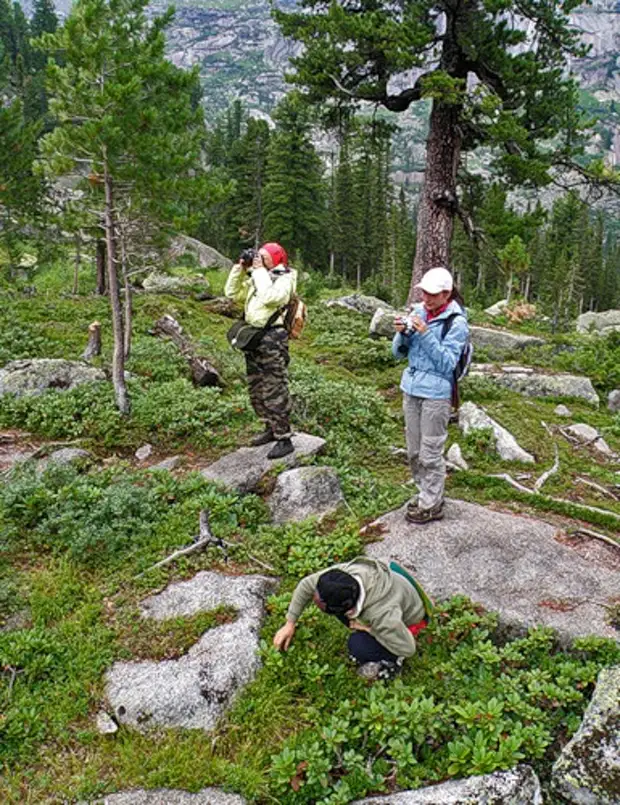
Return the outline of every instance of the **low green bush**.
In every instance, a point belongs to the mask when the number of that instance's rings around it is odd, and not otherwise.
[[[0,487],[0,535],[6,545],[70,557],[74,564],[91,567],[122,564],[141,567],[151,562],[152,556],[166,547],[187,544],[197,529],[199,511],[204,508],[209,510],[214,532],[223,536],[243,527],[255,527],[265,519],[266,514],[256,498],[239,499],[234,495],[222,492],[196,474],[177,479],[166,473],[130,472],[114,467],[83,475],[74,467],[52,467],[42,474],[33,467],[26,466],[14,470],[7,483]]]
[[[136,380],[128,381],[132,400],[132,413],[130,418],[123,418],[116,408],[113,390],[109,383],[88,383],[68,391],[50,391],[40,396],[19,398],[4,396],[0,399],[0,426],[20,428],[54,439],[80,439],[91,440],[104,447],[133,447],[145,441],[172,446],[188,443],[195,447],[212,447],[224,440],[229,432],[240,428],[251,419],[247,395],[240,389],[226,395],[218,388],[195,388],[188,379],[178,379],[142,384]]]
[[[318,656],[316,648],[322,640],[308,640],[308,631],[302,626],[293,647],[284,658],[265,647],[267,671],[285,667],[294,689],[291,694],[312,700],[312,726],[291,737],[271,762],[271,795],[281,803],[339,804],[390,787],[415,788],[452,777],[487,773],[509,768],[522,761],[537,763],[547,757],[558,737],[565,741],[576,729],[601,666],[620,660],[620,648],[611,641],[595,639],[577,642],[578,651],[566,655],[557,650],[551,629],[532,629],[527,637],[502,644],[493,641],[496,617],[483,613],[465,599],[455,599],[439,612],[435,624],[420,636],[421,651],[408,661],[403,678],[392,683],[377,683],[371,687],[352,685],[340,701],[333,696],[340,673],[329,642]],[[345,639],[344,630],[340,629],[340,643]],[[331,695],[325,693],[328,679]],[[286,607],[285,596],[278,607]]]

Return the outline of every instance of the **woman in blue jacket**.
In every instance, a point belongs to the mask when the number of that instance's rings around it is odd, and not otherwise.
[[[457,301],[451,274],[446,268],[438,267],[426,272],[418,286],[422,292],[423,304],[415,306],[407,319],[396,319],[392,351],[397,358],[408,357],[408,366],[404,371],[401,379],[408,456],[413,478],[419,489],[419,496],[408,504],[406,516],[409,522],[421,524],[443,518],[443,500],[446,472],[443,451],[447,437],[447,428],[451,412],[454,386],[454,372],[468,338],[468,326],[464,309]],[[454,317],[446,334],[442,337],[447,320]]]

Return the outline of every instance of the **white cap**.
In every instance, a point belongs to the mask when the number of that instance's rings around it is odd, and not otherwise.
[[[453,291],[453,281],[452,276],[446,268],[442,267],[436,267],[427,271],[423,276],[420,282],[415,286],[430,294],[437,294],[444,291]]]

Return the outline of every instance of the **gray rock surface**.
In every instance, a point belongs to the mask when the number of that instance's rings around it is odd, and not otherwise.
[[[352,805],[474,805],[478,803],[482,805],[543,805],[540,783],[532,767],[522,765],[508,771],[502,771],[491,774],[449,781],[438,785],[376,797],[371,797],[357,801]]]
[[[554,409],[554,413],[558,416],[560,416],[568,418],[572,416],[572,412],[566,405],[560,404]]]
[[[502,314],[505,309],[508,305],[508,301],[506,299],[502,299],[497,302],[493,305],[484,310],[487,315],[493,318],[498,316]]]
[[[105,710],[100,710],[96,716],[96,728],[99,733],[107,735],[110,734],[115,734],[118,730],[118,725]]]
[[[405,317],[406,313],[404,310],[397,311],[386,305],[376,309],[372,317],[369,327],[369,335],[376,338],[385,337],[390,339],[395,335],[394,326],[394,319],[396,315]]]
[[[455,468],[459,470],[469,470],[469,465],[463,457],[459,443],[453,443],[446,454],[446,460]]]
[[[263,576],[229,576],[205,570],[189,581],[172,584],[161,593],[145,600],[141,605],[142,616],[162,620],[211,610],[220,605],[234,606],[239,612],[237,621],[208,630],[184,656],[177,660],[129,662],[117,662],[106,675],[106,695],[119,723],[128,724],[141,730],[159,726],[211,730],[232,702],[239,690],[252,680],[260,664],[258,653],[259,631],[264,613],[265,598],[274,587],[275,581]]]
[[[274,522],[279,523],[303,520],[311,516],[320,517],[337,510],[344,500],[338,477],[333,468],[321,466],[316,467],[308,466],[285,471],[278,476],[274,490],[269,500],[269,506]]]
[[[0,372],[0,396],[6,394],[12,394],[18,397],[39,395],[51,389],[60,390],[70,390],[84,383],[104,381],[106,377],[103,371],[82,362],[59,359],[27,359],[9,362]]]
[[[138,448],[135,453],[135,458],[139,461],[143,461],[147,459],[151,456],[153,450],[153,446],[149,443],[147,443]]]
[[[483,348],[494,357],[500,358],[511,352],[518,351],[530,346],[539,346],[545,343],[544,339],[510,332],[504,330],[470,326],[471,339],[475,349]],[[394,334],[393,320],[396,315],[405,316],[404,311],[397,311],[387,306],[378,309],[374,313],[369,326],[369,336],[392,338]]]
[[[596,406],[599,404],[599,397],[589,378],[567,374],[544,374],[535,372],[531,369],[519,367],[495,367],[487,365],[473,365],[469,373],[471,377],[484,377],[497,385],[530,397],[570,397],[582,399]]]
[[[593,697],[584,715],[581,726],[564,749],[553,767],[552,778],[553,788],[569,802],[581,805],[611,805],[620,803],[620,666],[601,670]]]
[[[182,293],[203,292],[209,289],[209,282],[205,277],[199,276],[179,276],[169,275],[157,272],[152,272],[143,280],[142,285],[143,289],[150,293]]]
[[[149,471],[160,470],[170,471],[177,468],[183,464],[184,460],[184,456],[180,455],[176,455],[167,458],[156,464],[149,467]]]
[[[218,268],[226,270],[230,269],[233,265],[233,261],[223,255],[215,249],[205,244],[199,240],[186,235],[178,235],[171,243],[168,253],[168,259],[174,261],[184,254],[189,253],[195,256],[201,268]]]
[[[91,463],[94,459],[92,454],[88,451],[78,448],[63,448],[53,452],[46,457],[38,461],[37,466],[37,473],[41,474],[53,466],[68,466],[72,464],[84,464]]]
[[[473,344],[475,348],[483,348],[493,354],[501,355],[507,353],[524,349],[533,346],[539,346],[545,343],[544,339],[537,337],[525,335],[498,329],[486,328],[475,326],[470,326],[470,331]]]
[[[565,430],[577,438],[581,443],[591,445],[595,450],[604,455],[610,457],[614,455],[612,450],[606,442],[600,435],[597,429],[584,423],[577,423],[567,427]]]
[[[366,547],[370,556],[386,561],[395,560],[416,569],[416,576],[432,596],[442,600],[458,594],[465,594],[489,610],[499,612],[501,623],[519,632],[537,623],[555,627],[562,642],[567,643],[575,637],[592,634],[620,640],[620,633],[607,623],[607,611],[600,603],[611,604],[620,590],[620,569],[614,569],[603,561],[584,558],[576,549],[558,540],[556,527],[533,518],[501,513],[479,505],[449,499],[445,505],[445,519],[420,526],[409,525],[405,518],[406,506],[375,521],[386,528],[381,540]]]
[[[620,310],[610,310],[599,313],[589,312],[583,314],[578,317],[576,326],[577,332],[584,333],[593,332],[603,334],[614,331],[620,331]]]
[[[92,460],[93,456],[89,451],[83,449],[67,447],[54,451],[46,458],[44,462],[47,466],[51,465],[64,466],[77,462]]]
[[[151,790],[137,789],[108,795],[101,799],[91,801],[91,805],[243,805],[246,801],[240,796],[227,793],[217,788],[206,788],[194,793],[180,790],[166,789],[157,789]]]
[[[466,435],[473,430],[491,429],[494,434],[496,449],[501,458],[507,461],[519,461],[527,463],[534,463],[534,457],[529,453],[519,446],[512,434],[493,419],[481,408],[469,400],[459,408],[459,426]]]
[[[615,389],[609,393],[608,398],[608,410],[615,413],[620,411],[620,389]]]
[[[328,307],[341,307],[359,313],[372,316],[378,309],[385,309],[389,307],[388,303],[376,297],[359,294],[355,293],[350,295],[328,300],[324,303]]]
[[[293,435],[293,441],[295,452],[276,461],[267,459],[267,455],[273,446],[273,443],[257,447],[245,447],[223,457],[213,464],[205,468],[201,473],[205,479],[220,483],[230,489],[244,493],[255,492],[263,476],[272,469],[276,463],[283,463],[288,467],[295,467],[300,457],[316,455],[325,447],[325,439],[302,433]]]

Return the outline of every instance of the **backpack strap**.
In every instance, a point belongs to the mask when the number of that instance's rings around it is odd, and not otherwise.
[[[429,622],[432,620],[434,607],[432,602],[421,586],[410,573],[397,563],[392,560],[389,565],[390,570],[395,573],[402,576],[414,587],[420,598],[424,607],[426,617]]]
[[[453,324],[455,319],[463,314],[456,312],[454,312],[444,319],[442,327],[441,340],[444,340],[451,328]]]

